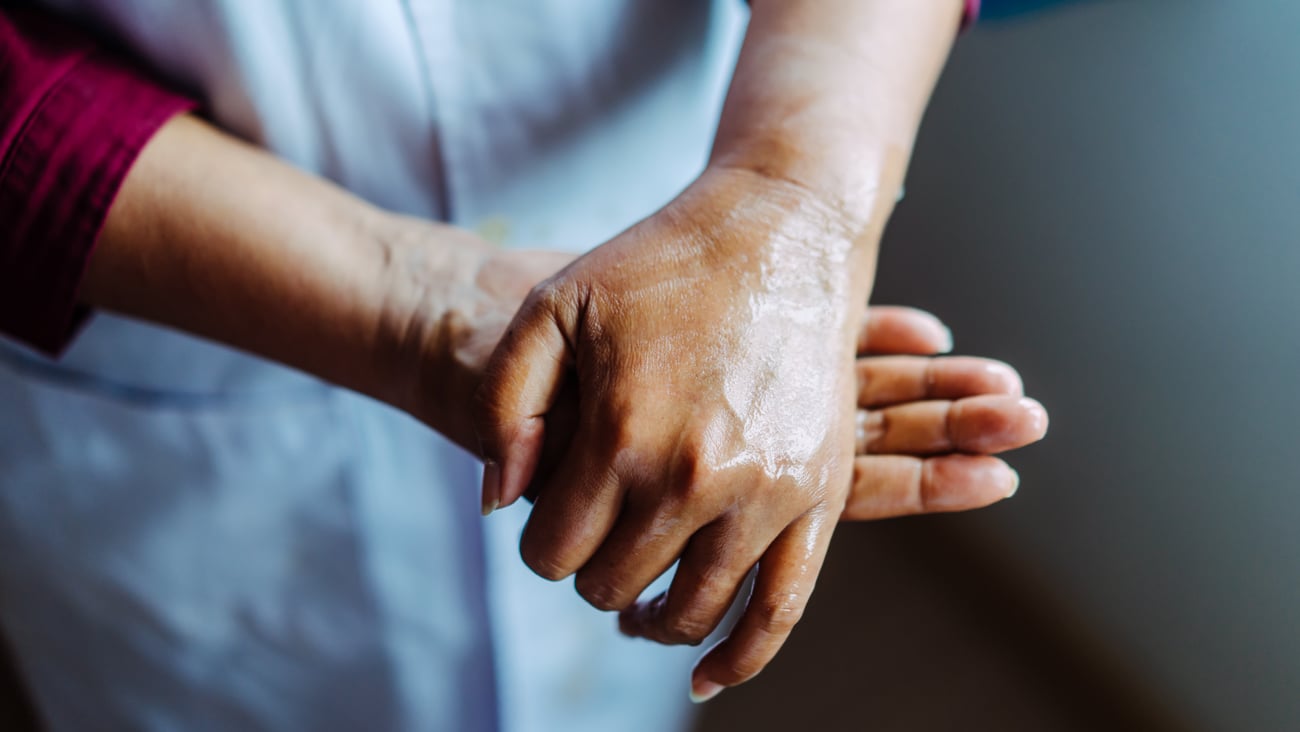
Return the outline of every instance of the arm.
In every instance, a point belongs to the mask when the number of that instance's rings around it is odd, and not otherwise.
[[[853,462],[853,343],[859,315],[871,289],[878,241],[893,205],[926,101],[960,23],[963,3],[904,0],[757,0],[709,166],[696,182],[663,210],[583,257],[533,292],[488,365],[478,422],[485,460],[484,505],[510,504],[537,482],[538,499],[521,543],[524,560],[551,580],[575,574],[577,590],[598,608],[622,611],[625,630],[665,642],[698,643],[716,627],[755,563],[759,571],[745,612],[727,639],[709,652],[694,670],[693,689],[702,698],[753,676],[773,657],[803,612],[848,491]],[[547,415],[565,388],[576,388],[580,412],[572,446],[558,467],[537,473],[547,435]],[[670,590],[647,605],[634,604],[642,589],[680,559]]]
[[[194,104],[150,81],[144,73],[101,52],[91,40],[53,18],[30,12],[0,13],[0,157],[7,161],[0,178],[7,225],[0,238],[0,331],[54,353],[65,345],[90,306],[103,307],[193,332],[293,366],[400,406],[467,447],[473,443],[465,395],[474,392],[484,362],[506,322],[530,287],[573,259],[558,253],[501,252],[463,231],[385,213],[193,118],[173,116]],[[868,328],[883,353],[934,353],[945,341],[944,330],[927,314],[883,308]],[[854,516],[883,515],[873,507]]]
[[[0,328],[55,351],[70,335],[77,306],[103,307],[196,333],[291,365],[389,402],[422,419],[463,446],[474,443],[468,398],[482,377],[484,363],[529,287],[569,262],[568,255],[497,252],[467,233],[382,212],[322,180],[304,174],[192,118],[171,116],[187,104],[126,73],[111,76],[131,94],[173,100],[133,126],[95,107],[96,95],[115,87],[81,81],[82,96],[62,108],[67,116],[130,131],[106,163],[85,147],[90,136],[57,136],[31,109],[3,119],[7,130],[44,131],[42,144],[23,147],[28,164],[47,172],[68,161],[80,175],[50,177],[49,196],[17,196],[10,205],[34,209],[47,227],[40,237],[26,236],[31,227],[12,227],[0,245],[0,256],[37,252],[30,261],[59,263],[53,270],[4,268]],[[1015,475],[993,458],[972,462],[945,453],[972,448],[971,431],[946,435],[952,424],[979,426],[991,413],[1031,420],[975,447],[993,452],[1038,438],[1034,410],[1016,401],[1018,381],[1000,376],[989,383],[986,365],[949,363],[931,368],[911,361],[863,367],[864,387],[855,386],[853,356],[863,301],[855,301],[846,316],[830,312],[833,328],[850,335],[823,353],[825,338],[813,329],[789,351],[813,359],[792,364],[797,369],[844,357],[825,391],[789,414],[792,435],[830,414],[841,428],[839,464],[811,488],[831,490],[811,511],[791,501],[772,516],[813,516],[797,530],[822,529],[827,520],[876,518],[910,512],[975,507],[1005,496]],[[764,265],[771,261],[773,223],[802,221],[788,210],[810,201],[802,187],[728,163],[658,223],[664,238],[648,227],[649,250],[679,258],[699,280],[743,285],[750,273],[734,269],[735,277],[707,278],[700,256],[713,256],[713,266],[731,266],[724,248],[691,249],[682,242],[701,242],[699,225],[724,211],[720,199],[741,202],[759,213],[748,237],[721,237],[742,248],[728,253]],[[719,295],[694,313],[693,331],[716,333],[731,349],[717,365],[737,364],[736,353],[769,356],[774,341],[745,342],[727,296],[755,294],[742,288]],[[651,401],[662,401],[660,387],[683,389],[665,404],[693,403],[692,389],[719,373],[684,368],[685,379],[664,379],[662,371],[649,373]],[[910,321],[896,314],[869,321],[881,350],[895,352],[916,346],[888,346],[889,329]],[[858,462],[853,462],[853,409],[859,389],[867,412]],[[816,264],[815,236],[805,234],[776,241],[778,254],[807,249]],[[652,637],[674,616],[650,611],[629,627]],[[918,400],[937,402],[887,419],[894,429],[874,429],[869,418]],[[650,334],[682,342],[687,358],[662,362],[689,367],[697,348],[672,328]],[[910,317],[911,328],[927,332],[922,352],[937,350],[932,319]],[[668,314],[693,304],[666,287]],[[790,331],[782,321],[754,332],[782,340]],[[962,406],[965,397],[986,398],[1003,392],[1013,400]],[[571,432],[552,428],[551,439],[563,455]],[[811,485],[776,475],[796,498]],[[760,404],[770,373],[752,369]],[[572,402],[547,405],[559,424]],[[800,304],[787,293],[772,292],[776,303]],[[879,384],[912,384],[902,396]],[[633,266],[629,281],[654,285]],[[120,113],[124,96],[115,94],[106,101]],[[672,359],[679,353],[649,349],[643,353]],[[650,465],[680,466],[680,459],[651,460]],[[706,472],[715,469],[708,456],[694,463]],[[777,396],[796,406],[804,394]],[[786,451],[783,468],[801,467]],[[767,477],[741,461],[744,473]],[[701,405],[718,394],[705,389]],[[45,57],[64,59],[59,48]],[[776,376],[792,365],[777,363]]]
[[[139,70],[101,53],[92,41],[50,17],[32,11],[0,10],[0,331],[45,352],[57,353],[69,340],[88,311],[76,303],[76,293],[82,273],[112,199],[139,150],[164,121],[193,103],[148,81]]]
[[[394,404],[418,417],[463,446],[472,442],[468,404],[493,346],[529,288],[573,259],[568,253],[502,252],[457,229],[387,214],[325,182],[302,173],[194,119],[182,116],[166,123],[140,154],[112,207],[82,286],[82,302],[167,325],[232,345]],[[853,493],[844,518],[862,520],[919,512],[973,508],[1004,497],[1015,475],[993,457],[962,465],[950,452],[995,453],[1040,438],[1033,409],[1019,403],[1020,380],[1011,367],[977,358],[921,358],[946,348],[947,332],[928,314],[903,308],[873,308],[858,332],[857,403],[861,409]],[[918,469],[926,460],[943,467],[923,477]]]
[[[963,5],[955,0],[917,3],[904,0],[851,0],[815,1],[755,0],[749,30],[727,98],[710,162],[711,167],[743,170],[794,186],[842,224],[852,247],[849,261],[858,291],[869,290],[880,233],[896,202],[924,108],[957,33]]]
[[[62,350],[94,307],[102,307],[202,335],[299,368],[405,408],[464,446],[473,444],[468,396],[495,340],[529,287],[571,259],[565,255],[499,252],[466,232],[388,214],[317,178],[302,173],[192,117],[176,116],[195,104],[152,81],[146,73],[102,51],[93,40],[55,17],[34,11],[7,10],[0,13],[0,332],[52,355]]]
[[[469,402],[488,354],[527,290],[572,258],[561,253],[500,251],[466,231],[388,213],[319,178],[304,173],[191,117],[181,116],[164,125],[143,150],[123,184],[88,265],[80,294],[82,303],[175,327],[294,367],[406,410],[464,447],[473,444]]]
[[[462,445],[473,444],[468,397],[496,338],[529,288],[572,258],[558,253],[501,253],[467,232],[384,213],[319,178],[306,175],[194,118],[177,115],[195,104],[151,80],[147,73],[102,50],[94,40],[55,16],[32,10],[0,10],[0,332],[52,355],[62,350],[94,307],[105,308],[182,329],[291,365],[404,408]]]

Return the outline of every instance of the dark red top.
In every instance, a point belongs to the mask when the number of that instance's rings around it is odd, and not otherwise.
[[[128,170],[147,141],[169,117],[194,107],[193,101],[164,89],[141,71],[104,52],[94,40],[59,18],[33,11],[5,10],[0,11],[0,333],[54,355],[65,347],[89,311],[77,303],[78,286],[108,210]]]

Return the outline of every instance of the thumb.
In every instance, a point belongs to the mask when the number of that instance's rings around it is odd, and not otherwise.
[[[477,407],[474,421],[484,465],[483,508],[485,515],[499,507],[508,506],[523,495],[535,472],[545,441],[545,417],[555,402],[571,359],[565,335],[574,319],[560,307],[558,298],[538,294],[540,290],[531,295],[517,314],[489,360],[477,397]]]

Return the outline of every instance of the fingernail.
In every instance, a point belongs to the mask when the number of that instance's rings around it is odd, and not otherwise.
[[[938,352],[944,354],[951,353],[954,347],[953,335],[951,329],[945,325],[940,324],[942,334]]]
[[[482,493],[482,516],[487,516],[497,509],[500,503],[501,481],[501,470],[498,463],[488,460],[484,465]]]
[[[692,687],[689,695],[692,702],[698,704],[711,700],[724,690],[724,686],[708,680],[700,680],[702,681],[692,683]]]
[[[1020,484],[1020,475],[1016,470],[1012,469],[1011,470],[1013,477],[1013,484],[1010,490],[1006,495],[1005,498],[1009,498],[1015,495]]]
[[[1000,382],[996,388],[1001,388],[1004,393],[1019,397],[1023,397],[1023,384],[1017,372],[1007,364],[999,362],[988,362],[984,368],[985,374]]]
[[[1033,416],[1033,427],[1036,432],[1045,435],[1048,425],[1048,415],[1043,405],[1033,398],[1023,397],[1019,400],[1019,405]]]

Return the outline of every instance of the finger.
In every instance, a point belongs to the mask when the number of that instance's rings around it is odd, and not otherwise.
[[[723,689],[746,681],[758,673],[772,660],[802,616],[824,559],[832,528],[822,515],[808,514],[788,527],[767,550],[760,560],[753,589],[743,614],[727,638],[707,652],[692,672],[692,698],[701,701],[711,698]]]
[[[871,306],[867,310],[863,323],[859,331],[857,353],[861,355],[874,354],[906,354],[929,355],[949,352],[952,348],[952,333],[936,316],[922,310],[899,306]]]
[[[987,394],[1023,395],[1023,385],[1017,372],[1010,365],[990,359],[971,357],[872,356],[858,359],[855,365],[858,387],[858,407],[872,408],[923,400],[954,399]]]
[[[534,505],[521,538],[520,550],[524,562],[537,574],[551,580],[560,580],[572,574],[588,562],[614,526],[623,502],[623,489],[607,455],[602,454],[600,441],[591,439],[600,429],[586,429],[595,422],[586,419],[557,468],[537,493]]]
[[[510,505],[524,493],[538,462],[545,440],[545,416],[553,404],[571,359],[561,320],[572,322],[575,314],[562,310],[576,310],[542,290],[535,290],[515,317],[489,361],[477,398],[475,425],[484,462],[483,505],[485,515],[499,506]]]
[[[591,559],[577,574],[575,587],[580,595],[596,608],[603,610],[622,610],[631,606],[648,586],[669,569],[681,554],[699,526],[686,515],[655,510],[651,507],[629,505],[625,507],[613,529]]]
[[[953,401],[922,401],[858,413],[856,454],[890,454],[929,455],[956,452],[987,454],[1018,448],[1041,439],[1046,433],[1048,422],[1046,410],[1037,401],[1029,398],[998,395],[984,395]]]
[[[692,537],[681,558],[671,584],[667,591],[620,614],[620,629],[624,634],[666,644],[699,644],[707,638],[724,618],[749,573],[767,546],[761,543],[737,542],[735,524],[723,521],[715,521]],[[736,547],[751,546],[750,551],[741,551]]]
[[[564,380],[545,419],[544,428],[544,442],[540,457],[524,494],[524,498],[536,502],[538,487],[549,482],[560,465],[575,438],[578,422],[577,382],[572,373]]]
[[[716,535],[726,522],[718,517],[734,512],[734,497],[751,488],[750,477],[701,470],[702,460],[687,460],[666,479],[667,491],[631,492],[616,525],[588,564],[579,571],[576,583],[579,593],[596,607],[611,610],[622,610],[632,605],[647,587],[681,557],[688,544],[701,545],[692,537],[703,531],[705,538]],[[727,559],[732,560],[749,546],[751,555],[747,566],[751,566],[771,540],[790,520],[773,519],[767,522],[755,520],[744,525],[762,536],[756,541],[749,541],[734,531],[728,534]],[[620,472],[625,475],[642,473],[642,479],[655,479],[633,465],[626,465]],[[683,444],[694,441],[683,437]]]
[[[1019,485],[1019,475],[1002,460],[987,456],[953,455],[925,458],[901,455],[859,457],[855,459],[852,489],[841,520],[864,521],[919,514],[970,510],[986,506],[1014,495]]]

